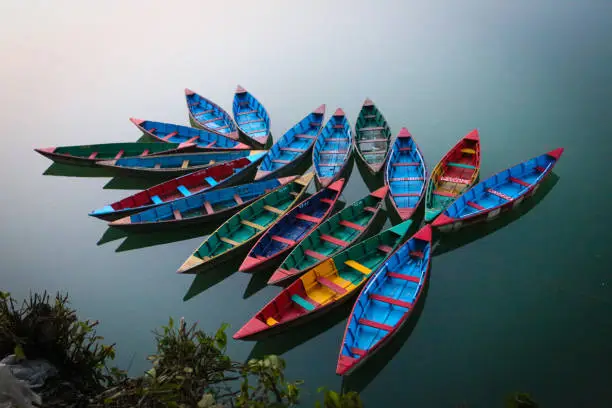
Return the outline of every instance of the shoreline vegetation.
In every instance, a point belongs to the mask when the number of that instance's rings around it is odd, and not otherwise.
[[[130,378],[125,371],[110,365],[115,356],[115,344],[102,345],[104,338],[96,334],[97,321],[79,320],[75,310],[70,308],[68,295],[59,293],[52,297],[48,293],[34,294],[20,303],[8,293],[0,291],[0,359],[13,354],[17,360],[46,360],[57,369],[58,374],[47,379],[43,387],[34,391],[40,395],[43,407],[119,407],[218,408],[235,407],[239,408],[294,407],[299,406],[301,381],[287,381],[284,375],[285,361],[274,354],[243,363],[234,361],[226,354],[227,336],[225,332],[228,324],[224,324],[213,334],[207,334],[194,324],[188,325],[182,318],[177,322],[170,318],[168,324],[154,332],[157,345],[155,354],[148,357],[153,367],[138,377]],[[321,408],[360,408],[364,405],[356,392],[336,392],[322,387],[318,389],[322,401],[317,401],[315,406]],[[528,394],[515,393],[507,398],[505,408],[538,407]]]

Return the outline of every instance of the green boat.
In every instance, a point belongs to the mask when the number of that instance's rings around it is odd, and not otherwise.
[[[108,160],[113,160],[121,158],[140,157],[168,154],[190,152],[195,151],[196,147],[196,143],[160,143],[156,142],[150,143],[127,142],[125,143],[114,143],[52,147],[33,149],[38,153],[58,163],[89,166],[95,166],[98,162]]]
[[[271,285],[276,284],[285,285],[308,270],[319,264],[374,232],[377,226],[379,229],[382,225],[381,218],[386,216],[382,209],[382,204],[388,191],[388,186],[384,186],[362,199],[345,208],[324,222],[296,246],[267,282]]]
[[[392,133],[388,125],[386,120],[380,111],[368,97],[364,102],[356,122],[354,142],[357,155],[372,175],[378,174],[384,166],[388,158],[390,150]]]
[[[181,273],[193,273],[206,271],[238,255],[241,249],[248,248],[260,235],[298,203],[302,201],[304,195],[315,174],[310,172],[291,182],[279,189],[266,195],[230,218],[211,234],[206,239],[184,263],[176,272]]]

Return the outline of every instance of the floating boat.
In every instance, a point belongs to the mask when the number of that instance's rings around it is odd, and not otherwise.
[[[449,206],[456,198],[473,186],[477,179],[479,174],[481,160],[480,145],[480,140],[478,130],[474,129],[463,138],[452,148],[445,155],[435,167],[431,173],[428,184],[425,196],[425,222],[430,222]]]
[[[209,270],[229,260],[233,257],[240,256],[240,250],[246,248],[275,222],[301,201],[314,176],[312,173],[307,173],[274,192],[266,195],[230,218],[210,235],[206,239],[184,263],[176,272],[181,273],[194,273]]]
[[[325,261],[332,256],[349,247],[370,234],[374,228],[382,226],[380,218],[386,216],[382,210],[382,204],[389,188],[384,186],[340,211],[325,221],[295,247],[285,260],[269,279],[267,284],[287,284],[311,268]]]
[[[269,336],[311,320],[339,306],[356,294],[378,268],[404,240],[412,222],[408,220],[346,249],[312,268],[281,292],[258,312],[239,330],[234,334],[233,338],[245,340],[258,338],[264,335]]]
[[[213,189],[241,183],[250,179],[254,176],[261,153],[258,154],[215,165],[159,184],[91,212],[89,215],[95,217],[106,220],[114,220],[182,198],[187,197]]]
[[[84,145],[39,148],[33,149],[37,152],[55,162],[61,163],[78,165],[93,166],[102,161],[130,157],[141,157],[165,154],[173,154],[194,151],[196,147],[196,144],[180,143],[166,143],[164,144],[155,142],[151,143],[125,142],[127,143],[115,143]]]
[[[199,150],[214,151],[218,151],[238,149],[250,149],[251,147],[224,135],[210,131],[181,125],[130,118],[130,121],[141,130],[145,134],[162,142],[183,143],[195,143]]]
[[[196,127],[218,133],[235,141],[239,141],[239,134],[236,125],[228,113],[217,104],[187,88],[185,90],[186,100],[191,124]]]
[[[563,154],[564,148],[559,148],[518,164],[500,172],[477,184],[458,198],[441,214],[431,223],[442,232],[457,230],[464,226],[483,221],[488,221],[497,217],[500,213],[511,210],[519,206],[525,198],[533,196],[546,176],[551,173],[553,168]]]
[[[251,94],[238,84],[233,101],[233,115],[239,131],[243,136],[248,144],[260,148],[264,148],[270,144],[272,139],[270,131],[270,120],[267,112],[261,103]]]
[[[402,220],[410,219],[422,200],[424,194],[427,177],[427,169],[422,155],[417,145],[414,141],[411,134],[406,128],[402,128],[398,134],[391,151],[391,154],[386,166],[385,177],[385,184],[390,187],[390,196],[392,205]]]
[[[214,164],[226,162],[242,158],[248,158],[253,162],[259,163],[263,158],[267,151],[247,150],[234,150],[230,151],[175,154],[159,156],[127,158],[107,161],[99,161],[98,165],[109,168],[114,169],[126,174],[137,175],[150,175],[154,174],[165,175],[177,175],[189,173],[209,167]]]
[[[373,175],[379,173],[384,166],[388,157],[390,151],[392,134],[390,129],[386,120],[380,111],[368,97],[364,102],[356,122],[354,139],[357,156],[366,166],[369,172]]]
[[[282,217],[262,235],[241,264],[239,271],[244,272],[252,272],[270,265],[285,255],[322,223],[331,213],[341,193],[345,180],[341,179],[322,189],[305,200]]]
[[[343,172],[347,168],[352,151],[352,134],[350,125],[343,110],[339,107],[318,135],[313,151],[313,161],[317,183],[322,187],[326,187],[342,176]]]
[[[389,257],[372,276],[359,295],[348,319],[336,369],[338,375],[347,375],[383,347],[399,330],[409,318],[423,290],[430,267],[432,230],[430,225],[426,225]]]
[[[186,197],[113,221],[108,225],[128,231],[138,230],[143,231],[148,231],[165,228],[182,227],[216,221],[220,219],[229,217],[234,212],[251,204],[264,195],[274,191],[297,178],[296,175],[283,178],[266,180],[224,188]]]
[[[325,105],[321,105],[286,132],[271,148],[266,156],[262,161],[255,177],[255,180],[277,177],[281,175],[288,175],[304,162],[311,157],[311,150],[318,135],[321,129],[325,111]]]

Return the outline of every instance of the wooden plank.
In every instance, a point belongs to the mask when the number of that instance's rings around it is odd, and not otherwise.
[[[371,299],[376,300],[387,303],[410,309],[412,309],[413,306],[414,305],[410,302],[403,301],[386,296],[375,294],[370,294],[369,297]]]
[[[388,272],[387,275],[388,276],[392,278],[395,278],[412,282],[416,283],[420,283],[420,278],[415,276],[407,275],[399,273],[392,272]]]
[[[184,160],[181,166],[182,169],[186,169],[187,168],[189,164],[189,160]]]
[[[285,212],[279,209],[268,205],[264,205],[263,208],[264,209],[270,212],[280,215],[284,213]]]
[[[266,229],[266,227],[264,227],[258,224],[252,222],[248,220],[241,220],[241,224],[245,225],[258,230],[261,231],[265,231]]]
[[[341,220],[338,224],[348,228],[354,229],[361,232],[365,231],[365,227],[362,226],[352,222],[345,220]]]
[[[367,326],[387,331],[388,332],[392,331],[394,328],[393,326],[387,325],[363,318],[362,318],[358,320],[358,323]]]
[[[285,238],[280,236],[274,235],[273,234],[270,238],[275,241],[291,246],[296,244],[296,241]]]
[[[242,244],[238,242],[230,239],[226,237],[220,237],[220,239],[221,241],[229,244],[235,246],[239,246]]]
[[[238,194],[234,194],[233,199],[234,197],[235,202],[240,205],[244,203],[242,199]]]
[[[183,219],[182,215],[178,209],[174,209],[173,212],[174,218],[177,220],[181,220]]]

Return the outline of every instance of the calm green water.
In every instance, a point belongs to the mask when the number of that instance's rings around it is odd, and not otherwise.
[[[612,3],[608,1],[516,1],[502,6],[484,1],[459,2],[287,2],[233,2],[231,6],[195,1],[178,5],[165,2],[3,2],[0,6],[0,45],[1,121],[5,148],[1,154],[2,187],[0,222],[2,226],[0,287],[22,297],[32,290],[68,291],[81,316],[101,320],[100,330],[109,342],[118,342],[118,363],[136,374],[148,368],[145,356],[153,350],[152,329],[166,323],[168,316],[183,317],[213,332],[222,321],[231,323],[230,335],[279,290],[262,286],[266,278],[221,272],[197,279],[173,273],[202,240],[202,231],[186,231],[181,234],[120,237],[108,232],[104,223],[86,216],[88,212],[143,187],[142,183],[58,167],[32,151],[33,147],[137,140],[140,135],[128,120],[129,116],[188,124],[183,88],[188,86],[230,109],[234,88],[239,82],[258,97],[269,111],[276,137],[318,105],[326,102],[329,112],[341,105],[353,123],[364,97],[370,96],[384,113],[395,134],[404,125],[413,133],[431,168],[455,141],[476,126],[481,131],[483,156],[482,177],[562,145],[566,150],[552,177],[525,213],[504,218],[493,225],[442,238],[432,262],[431,278],[420,309],[396,341],[358,375],[344,382],[333,373],[348,309],[269,342],[230,342],[229,353],[237,359],[274,352],[286,357],[288,378],[305,379],[304,406],[311,406],[318,386],[359,389],[367,406],[454,407],[463,402],[470,407],[499,407],[507,392],[528,391],[545,407],[612,407],[612,284],[610,262],[612,186],[610,172],[612,113]],[[356,165],[342,199],[348,203],[368,193]]]

